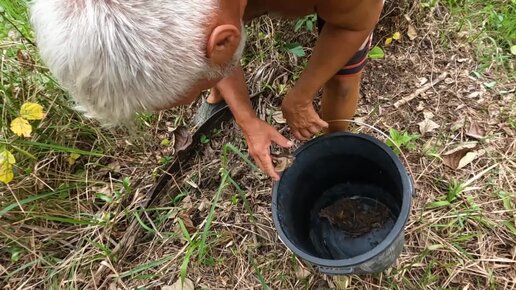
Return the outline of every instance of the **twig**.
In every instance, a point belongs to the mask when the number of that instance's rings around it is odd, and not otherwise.
[[[446,78],[448,74],[447,72],[443,72],[440,76],[428,84],[416,90],[415,92],[408,96],[398,101],[394,104],[394,107],[397,108],[409,102],[421,94],[425,92],[434,86],[442,81]]]

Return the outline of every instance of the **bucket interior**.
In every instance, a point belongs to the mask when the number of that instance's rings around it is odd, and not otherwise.
[[[293,165],[284,172],[277,188],[277,218],[286,238],[301,251],[316,258],[335,260],[348,259],[368,252],[380,244],[392,230],[400,215],[403,199],[403,185],[399,170],[389,154],[375,143],[368,139],[351,134],[326,137],[311,144],[299,152]]]

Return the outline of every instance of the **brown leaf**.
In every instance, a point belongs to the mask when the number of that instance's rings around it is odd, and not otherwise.
[[[191,145],[192,141],[192,136],[187,128],[183,126],[180,126],[173,131],[174,137],[174,143],[173,145],[175,153],[177,153],[186,149]]]
[[[469,164],[478,157],[478,152],[474,151],[477,146],[477,142],[467,142],[461,144],[455,148],[443,154],[443,163],[450,168],[455,170],[460,169],[464,167]]]
[[[410,40],[414,40],[417,36],[417,32],[414,26],[413,25],[409,25],[408,28],[407,34]]]
[[[195,288],[193,281],[187,278],[186,277],[183,284],[181,280],[182,279],[178,279],[173,285],[169,286],[162,286],[161,290],[194,290]]]
[[[282,111],[275,111],[272,115],[273,120],[278,124],[286,124],[286,120],[283,115]]]
[[[19,63],[22,67],[32,69],[34,64],[34,63],[31,57],[28,53],[23,51],[19,49],[17,52],[17,58]]]
[[[198,209],[200,213],[201,211],[201,213],[206,211],[210,206],[211,202],[206,198],[203,198],[199,205],[197,209]]]
[[[423,111],[424,120],[425,119],[430,119],[434,117],[434,114],[430,111],[424,110],[426,111]]]
[[[282,157],[276,157],[272,156],[273,161],[275,165],[275,171],[278,172],[282,172],[288,168],[292,163],[294,158],[286,156]]]
[[[476,139],[481,139],[485,137],[485,131],[478,122],[472,121],[466,133],[467,136]]]
[[[430,133],[436,129],[438,129],[440,126],[432,120],[429,118],[434,115],[431,112],[429,115],[425,114],[425,118],[422,122],[418,123],[420,132],[423,136],[427,134],[428,133]]]
[[[183,211],[178,214],[177,217],[178,218],[182,220],[185,226],[189,233],[192,233],[196,231],[197,229],[197,228],[193,223],[193,222],[190,217],[190,216],[187,212]]]
[[[295,272],[296,278],[300,280],[305,279],[310,276],[311,273],[305,268],[301,266],[298,266],[297,270]]]

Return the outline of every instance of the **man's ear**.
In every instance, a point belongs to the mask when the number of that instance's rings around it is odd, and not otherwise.
[[[234,55],[240,43],[240,30],[236,26],[228,24],[224,24],[216,27],[212,32],[209,38],[207,48],[207,56],[213,64],[220,65],[224,65],[232,61]]]

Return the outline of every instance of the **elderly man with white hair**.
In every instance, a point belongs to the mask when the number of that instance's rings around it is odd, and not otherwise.
[[[320,34],[306,68],[295,85],[283,99],[282,110],[294,137],[300,140],[306,140],[321,131],[329,132],[345,130],[347,123],[330,121],[338,119],[351,119],[358,104],[361,75],[371,41],[372,32],[379,18],[383,5],[383,0],[172,0],[33,0],[31,10],[31,17],[42,59],[59,81],[70,93],[80,110],[106,124],[115,124],[128,120],[137,112],[155,111],[191,103],[205,90],[212,89],[199,114],[208,116],[211,108],[222,102],[226,102],[243,132],[248,144],[249,152],[260,168],[274,179],[280,178],[272,165],[269,148],[273,142],[283,147],[289,147],[293,144],[268,124],[257,117],[252,108],[242,69],[239,62],[245,43],[244,21],[269,13],[289,17],[301,17],[317,12]],[[321,119],[314,109],[313,97],[323,87]]]

